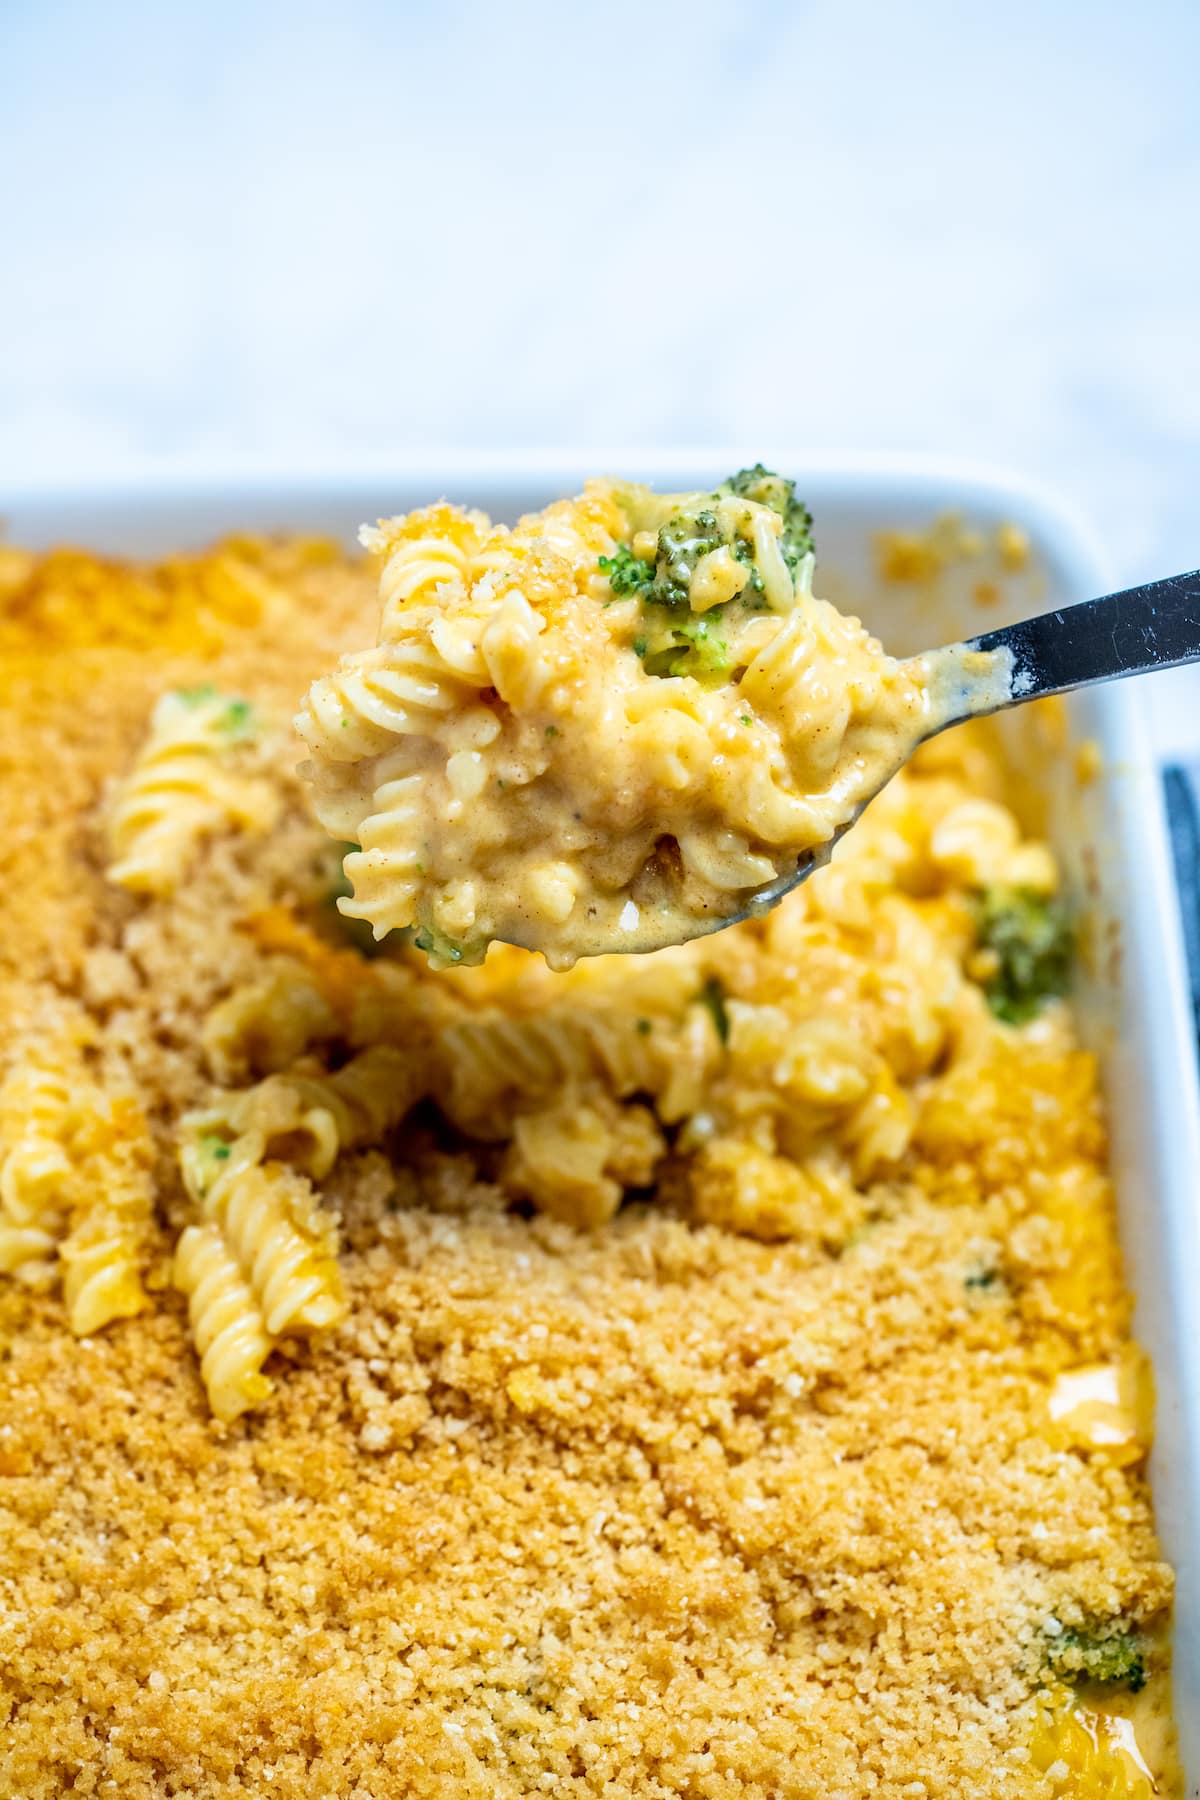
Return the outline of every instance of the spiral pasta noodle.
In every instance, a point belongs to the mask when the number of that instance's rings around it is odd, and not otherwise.
[[[510,1135],[514,1111],[530,1111],[563,1089],[597,1079],[617,1098],[641,1092],[658,1097],[664,1119],[680,1118],[678,1070],[690,1055],[692,1066],[691,1093],[695,1092],[717,1060],[717,1047],[704,1014],[696,1015],[690,1040],[686,1026],[660,1018],[638,1018],[614,1009],[564,1009],[515,1018],[497,1010],[486,1010],[449,1026],[438,1039],[439,1100],[450,1119],[473,1135],[500,1140]]]
[[[200,1036],[206,1059],[214,1078],[225,1084],[279,1071],[297,1060],[315,1043],[336,1037],[339,1021],[321,986],[301,964],[290,961],[278,965],[258,981],[243,984],[207,1013]]]
[[[269,830],[278,813],[279,800],[271,784],[239,770],[240,752],[253,730],[248,704],[206,689],[169,692],[161,697],[152,714],[148,738],[117,793],[108,814],[109,879],[118,886],[162,897],[174,892],[200,839],[225,827],[254,833]]]
[[[429,1087],[430,1074],[409,1051],[383,1044],[368,1047],[332,1073],[299,1064],[286,1078],[306,1108],[326,1110],[333,1120],[339,1150],[356,1149],[380,1141],[392,1127],[400,1123]]]
[[[65,1143],[76,1116],[75,1070],[45,1052],[34,1050],[11,1070],[0,1089],[0,1208],[14,1224],[53,1226],[64,1214],[72,1166]]]
[[[61,1246],[63,1296],[70,1330],[84,1336],[142,1311],[149,1304],[142,1276],[147,1262],[149,1228],[153,1213],[152,1144],[144,1116],[132,1095],[113,1096],[95,1092],[75,1141],[78,1175],[69,1231]]]
[[[201,1374],[212,1411],[218,1419],[226,1423],[263,1402],[271,1393],[271,1382],[261,1371],[272,1346],[254,1295],[220,1229],[212,1223],[185,1227],[176,1249],[173,1272],[174,1284],[187,1298],[191,1333],[200,1360]]]
[[[70,1141],[78,1119],[83,1079],[77,1056],[64,1040],[25,1044],[0,1086],[0,1272],[15,1276],[29,1287],[51,1287],[58,1279],[57,1251],[76,1190],[76,1169]]]
[[[344,867],[354,887],[354,898],[340,907],[347,916],[371,922],[378,936],[412,923],[421,880],[420,822],[423,790],[423,776],[412,774],[382,783],[375,791],[372,803],[376,810],[355,824],[361,848],[346,857]]]
[[[289,1332],[319,1330],[336,1322],[345,1312],[345,1300],[336,1260],[336,1229],[332,1220],[320,1210],[309,1183],[283,1164],[271,1162],[241,1167],[210,1190],[205,1209],[212,1223],[218,1226],[257,1302],[266,1332],[275,1341]]]
[[[148,1304],[141,1273],[143,1247],[137,1223],[109,1207],[83,1219],[62,1244],[63,1292],[70,1329],[78,1335],[89,1335],[117,1319],[135,1316]]]
[[[57,1255],[58,1239],[57,1234],[42,1227],[16,1224],[8,1217],[0,1217],[0,1274],[14,1276],[29,1287],[38,1288],[51,1286],[58,1277]]]
[[[380,577],[381,619],[381,636],[387,641],[396,629],[405,610],[414,600],[433,596],[439,588],[453,582],[461,586],[471,577],[471,557],[467,548],[450,540],[431,535],[401,542],[385,561]]]
[[[49,1288],[61,1282],[68,1327],[81,1336],[142,1310],[147,1302],[142,1277],[152,1205],[149,1140],[141,1111],[130,1097],[106,1093],[90,1078],[79,1054],[80,1027],[72,1027],[26,1049],[0,1088],[0,1272],[15,1276],[27,1285]]]
[[[591,1229],[606,1223],[618,1209],[628,1187],[648,1187],[667,1144],[652,1114],[645,1106],[617,1107],[604,1094],[594,1093],[585,1100],[575,1096],[517,1118],[501,1175],[508,1191],[534,1202],[541,1210],[580,1228]]]
[[[386,1044],[369,1046],[331,1073],[316,1062],[301,1061],[284,1073],[270,1076],[248,1089],[224,1092],[208,1107],[185,1117],[181,1166],[186,1186],[195,1199],[206,1200],[242,1167],[272,1157],[288,1161],[319,1181],[327,1175],[340,1152],[376,1142],[404,1118],[428,1087],[429,1075],[411,1053]]]
[[[395,740],[428,736],[439,719],[451,716],[468,704],[473,689],[446,661],[434,644],[424,641],[415,619],[400,639],[393,638],[379,648],[344,657],[337,673],[316,683],[309,692],[298,726],[310,748],[337,764],[349,763],[396,747]],[[430,615],[423,611],[419,619],[427,629]]]
[[[179,1163],[186,1189],[203,1214],[204,1236],[182,1236],[174,1261],[174,1281],[190,1298],[193,1333],[216,1416],[231,1419],[267,1394],[257,1376],[272,1348],[285,1336],[326,1330],[345,1315],[345,1297],[338,1265],[336,1223],[320,1204],[311,1183],[327,1176],[340,1152],[376,1142],[407,1113],[424,1088],[425,1078],[411,1055],[387,1045],[370,1046],[334,1072],[304,1061],[245,1090],[227,1092],[184,1119]]]

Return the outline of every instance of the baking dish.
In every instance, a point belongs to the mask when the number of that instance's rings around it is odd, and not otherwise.
[[[1143,699],[1134,683],[1076,695],[1068,706],[1070,740],[1097,740],[1103,774],[1083,791],[1070,775],[1070,747],[1038,776],[1049,808],[1048,831],[1063,854],[1071,886],[1088,900],[1092,953],[1081,976],[1080,1009],[1084,1032],[1103,1060],[1113,1136],[1113,1161],[1129,1280],[1137,1301],[1135,1329],[1155,1362],[1158,1399],[1157,1443],[1151,1465],[1161,1537],[1178,1575],[1175,1674],[1176,1708],[1190,1793],[1200,1794],[1200,1555],[1194,1537],[1200,1514],[1200,1330],[1191,1298],[1200,1284],[1200,1107],[1177,902],[1168,851],[1160,781],[1143,732]],[[97,549],[140,554],[199,544],[232,530],[301,529],[351,537],[360,521],[446,495],[508,518],[576,488],[590,471],[608,469],[676,488],[700,485],[752,458],[733,450],[657,455],[603,450],[515,457],[438,455],[339,474],[218,479],[199,471],[112,489],[14,493],[0,509],[13,540],[34,545],[71,541]],[[1003,607],[982,618],[951,574],[936,605],[909,586],[879,584],[871,540],[880,529],[919,530],[950,510],[986,529],[1011,520],[1025,529],[1034,550],[1029,571],[1011,584],[1010,612],[1039,610],[1105,591],[1104,562],[1080,531],[1035,493],[1010,480],[905,460],[822,458],[766,449],[764,459],[793,475],[816,516],[822,593],[859,611],[893,649],[914,651],[1003,621]]]

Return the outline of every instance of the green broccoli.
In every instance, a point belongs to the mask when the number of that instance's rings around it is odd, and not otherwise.
[[[757,465],[732,476],[709,496],[688,496],[687,505],[659,524],[653,560],[635,555],[630,546],[618,545],[611,556],[600,556],[598,568],[607,577],[614,599],[637,597],[644,608],[645,624],[632,645],[653,676],[687,675],[709,680],[725,675],[731,666],[722,620],[733,606],[752,611],[763,606],[764,583],[751,543],[715,510],[718,502],[733,495],[772,508],[784,521],[779,547],[791,573],[812,548],[811,515],[794,497],[794,483]],[[697,566],[707,554],[725,547],[747,571],[746,585],[734,599],[713,607],[700,617],[691,614],[690,593]]]
[[[1000,1019],[1011,1024],[1025,1023],[1036,1015],[1046,1000],[1067,991],[1075,937],[1069,915],[1062,902],[1025,890],[995,886],[983,890],[976,903],[977,936],[980,947],[994,952],[998,965],[983,983],[990,1009]]]
[[[1045,1663],[1048,1670],[1058,1679],[1074,1684],[1087,1684],[1138,1692],[1146,1683],[1146,1665],[1144,1648],[1136,1633],[1119,1625],[1102,1623],[1087,1629],[1067,1629],[1046,1640]]]
[[[669,607],[688,607],[691,582],[696,566],[704,556],[723,545],[724,539],[715,513],[704,508],[693,515],[678,512],[658,532],[655,575],[645,597],[650,601]]]
[[[794,482],[766,469],[761,462],[751,467],[737,471],[722,483],[718,491],[732,494],[766,506],[783,515],[794,496]]]
[[[784,522],[780,542],[780,548],[787,566],[793,574],[803,557],[813,552],[812,515],[802,503],[795,499],[795,482],[768,470],[760,463],[731,475],[718,491],[733,494],[767,506],[780,515]]]
[[[614,596],[621,597],[632,595],[645,596],[655,578],[655,564],[636,556],[628,546],[618,545],[611,557],[603,556],[599,557],[599,568],[607,577]]]
[[[727,643],[719,628],[719,618],[713,617],[723,609],[717,608],[705,615],[688,614],[681,617],[667,613],[652,617],[650,633],[638,640],[642,647],[639,651],[648,673],[659,677],[689,674],[702,680],[723,676],[731,665]]]
[[[691,579],[701,558],[724,543],[716,515],[704,508],[693,514],[681,512],[672,516],[658,531],[655,559],[651,561],[636,556],[628,546],[618,545],[611,556],[600,556],[598,564],[617,599],[632,596],[671,609],[688,608]]]

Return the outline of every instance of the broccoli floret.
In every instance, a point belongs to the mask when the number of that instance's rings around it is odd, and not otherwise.
[[[716,515],[706,509],[693,515],[678,513],[659,530],[654,579],[646,593],[651,602],[672,607],[686,607],[689,603],[690,584],[697,565],[706,554],[722,546],[724,541]]]
[[[766,469],[763,464],[757,463],[730,476],[721,486],[721,490],[769,507],[782,515],[793,498],[795,485],[793,481]]]
[[[645,609],[645,626],[632,644],[651,674],[662,676],[687,674],[710,680],[727,673],[731,665],[721,621],[730,605],[752,610],[763,606],[764,582],[751,544],[719,518],[715,502],[733,495],[772,508],[783,520],[780,549],[791,572],[812,548],[811,515],[794,497],[794,483],[757,466],[732,476],[709,496],[689,497],[686,510],[679,510],[658,527],[654,560],[635,555],[631,547],[619,544],[611,556],[599,557],[599,569],[608,579],[614,598],[638,597]],[[691,587],[697,566],[707,554],[724,547],[746,569],[746,584],[734,599],[710,608],[701,618],[691,616]]]
[[[655,630],[637,640],[647,673],[660,677],[689,674],[701,680],[717,678],[725,674],[731,665],[727,642],[721,632],[718,608],[705,615],[666,615],[655,620]]]
[[[1100,1625],[1091,1629],[1068,1629],[1047,1640],[1045,1663],[1050,1672],[1059,1679],[1074,1684],[1091,1684],[1137,1692],[1146,1684],[1146,1667],[1144,1649],[1137,1635],[1131,1630]]]
[[[765,586],[750,544],[739,538],[730,546],[731,552],[735,559],[747,569],[749,579],[738,597],[739,602],[750,610],[761,610],[765,604],[762,598],[765,590]]]
[[[688,607],[690,585],[696,566],[704,555],[720,546],[724,542],[716,515],[704,508],[695,513],[677,513],[659,529],[654,562],[636,556],[628,546],[618,545],[612,556],[600,556],[598,565],[617,597],[638,596],[644,601],[671,608]]]
[[[990,887],[979,896],[976,909],[978,944],[996,955],[997,967],[983,982],[991,1012],[1006,1023],[1021,1024],[1034,1017],[1047,999],[1067,992],[1075,937],[1070,918],[1061,901],[1020,889]]]
[[[632,595],[645,596],[655,578],[655,564],[636,556],[628,546],[618,545],[611,557],[603,556],[599,557],[599,569],[606,575],[614,595],[620,597]]]
[[[793,575],[801,559],[814,550],[811,513],[795,496],[795,481],[769,471],[760,463],[736,473],[727,480],[719,491],[734,494],[769,507],[783,519],[780,547],[785,562]]]

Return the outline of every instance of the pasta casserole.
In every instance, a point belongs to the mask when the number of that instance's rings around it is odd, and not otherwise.
[[[5,801],[0,989],[0,1794],[354,1800],[459,1796],[1085,1800],[1182,1795],[1168,1706],[1171,1577],[1156,1540],[1145,1468],[1152,1414],[1149,1372],[1129,1333],[1095,1063],[1077,1039],[1068,992],[1078,924],[1051,845],[1030,830],[987,720],[926,743],[812,877],[768,914],[642,957],[589,956],[563,971],[505,939],[575,897],[645,902],[665,792],[676,824],[669,903],[718,917],[772,835],[747,824],[762,766],[797,819],[786,854],[804,855],[857,798],[839,772],[851,747],[860,774],[925,703],[919,672],[888,661],[867,630],[810,600],[808,522],[788,489],[750,472],[758,492],[704,497],[719,537],[679,559],[715,598],[708,610],[629,592],[680,508],[611,483],[506,532],[444,505],[383,531],[384,629],[372,653],[379,565],[320,540],[238,538],[152,564],[0,547],[0,775]],[[631,729],[593,758],[598,810],[567,828],[586,753],[569,657],[597,659]],[[692,778],[695,728],[754,737],[718,795]],[[748,650],[765,617],[788,632],[786,711]],[[550,954],[565,964],[590,949],[569,908]],[[719,640],[746,663],[738,683],[711,674]],[[433,811],[411,781],[436,787],[445,816],[423,861]],[[990,581],[996,546],[971,550]],[[835,745],[804,724],[831,715]]]

